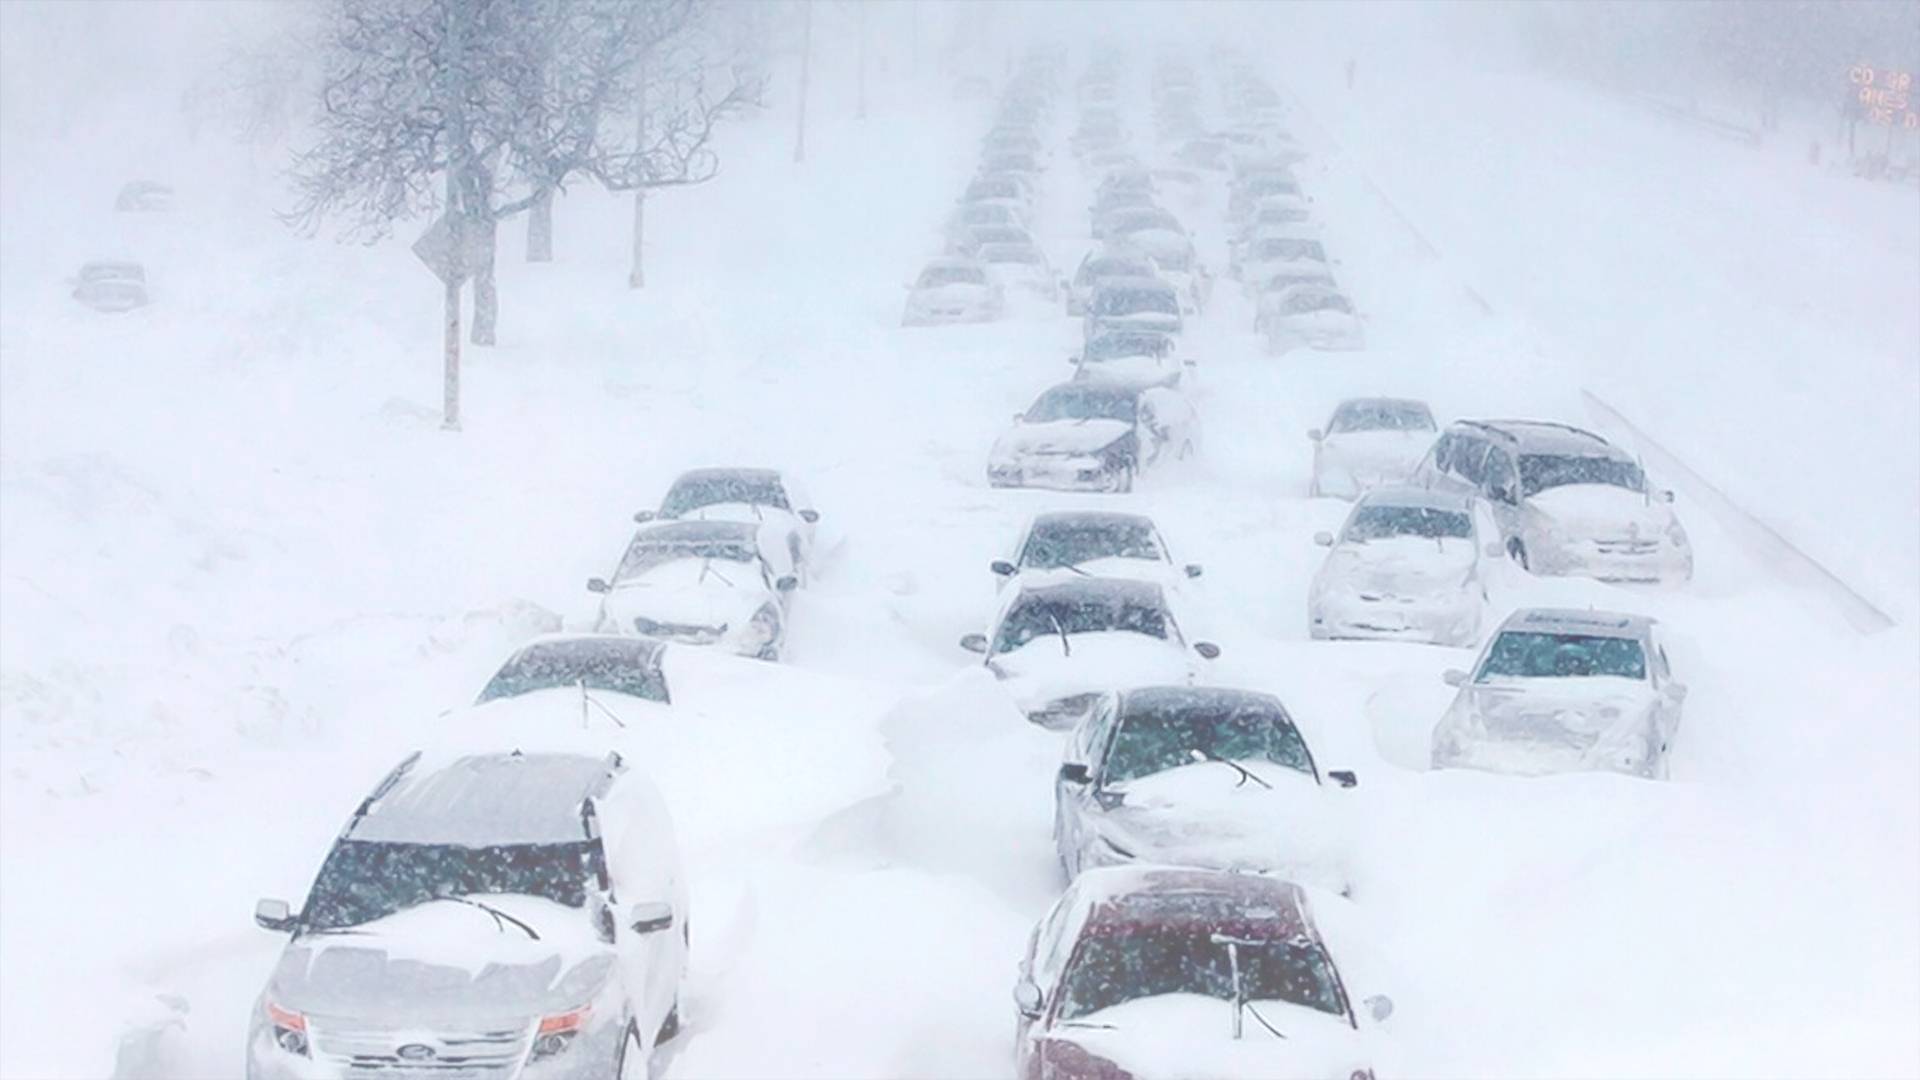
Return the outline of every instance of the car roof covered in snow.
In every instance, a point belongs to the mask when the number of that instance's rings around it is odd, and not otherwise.
[[[1135,579],[1122,578],[1090,577],[1061,582],[1051,578],[1044,584],[1029,584],[1022,588],[1022,597],[1069,602],[1084,599],[1108,601],[1115,600],[1146,607],[1166,607],[1165,593],[1157,583]]]
[[[1105,528],[1152,527],[1152,519],[1146,515],[1107,510],[1063,510],[1038,513],[1032,519],[1030,531],[1037,532],[1047,528],[1063,526]]]
[[[1240,932],[1257,930],[1261,937],[1277,940],[1299,937],[1318,938],[1307,913],[1305,896],[1297,885],[1273,876],[1165,866],[1133,866],[1088,870],[1078,878],[1074,887],[1086,891],[1093,900],[1084,933],[1123,932],[1140,924],[1214,931],[1228,924]]]
[[[1628,638],[1646,638],[1655,619],[1648,616],[1595,610],[1573,609],[1524,608],[1513,612],[1501,625],[1501,631],[1514,631]]]
[[[616,755],[595,756],[583,753],[502,751],[469,753],[435,750],[410,757],[373,792],[347,833],[354,840],[487,846],[577,841],[586,838],[581,805],[607,791],[624,768]]]
[[[1632,460],[1631,456],[1602,437],[1587,430],[1559,422],[1528,420],[1462,420],[1459,424],[1517,445],[1519,452],[1557,453],[1593,456],[1602,455],[1622,460]]]
[[[1376,506],[1415,507],[1466,513],[1471,511],[1473,499],[1470,493],[1407,485],[1384,485],[1366,490],[1357,501],[1355,506]]]

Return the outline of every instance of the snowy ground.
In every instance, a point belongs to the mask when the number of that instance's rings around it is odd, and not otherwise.
[[[990,561],[1026,512],[1072,499],[986,488],[983,455],[1009,415],[1066,373],[1078,326],[1039,309],[988,327],[902,331],[899,305],[968,169],[985,106],[880,104],[859,124],[831,81],[816,100],[805,165],[793,165],[780,107],[733,130],[719,181],[653,201],[649,288],[625,289],[625,204],[584,190],[562,203],[557,264],[505,263],[501,347],[470,355],[465,432],[437,430],[437,288],[399,241],[366,248],[295,238],[272,219],[271,171],[216,173],[173,158],[180,210],[135,222],[106,212],[123,176],[160,167],[49,139],[0,190],[0,709],[0,1076],[109,1075],[121,1032],[185,1005],[172,1074],[237,1075],[247,1011],[280,943],[247,918],[254,897],[300,895],[351,804],[518,640],[577,608],[624,538],[628,515],[690,464],[776,462],[813,480],[828,561],[796,606],[788,665],[723,664],[692,704],[725,733],[679,745],[661,779],[681,827],[695,903],[688,1034],[662,1061],[668,1076],[992,1076],[1008,1072],[1012,973],[1029,928],[1059,887],[1047,830],[1054,738],[1029,728],[956,643],[991,607]],[[1371,326],[1367,356],[1264,358],[1232,288],[1190,334],[1201,363],[1202,463],[1128,498],[1159,518],[1182,559],[1203,562],[1219,680],[1277,692],[1330,766],[1357,769],[1357,898],[1395,968],[1394,1073],[1421,1075],[1896,1075],[1920,1072],[1920,718],[1915,401],[1920,392],[1920,213],[1913,194],[1786,172],[1587,95],[1514,74],[1452,79],[1416,111],[1385,91],[1345,93],[1337,51],[1297,42],[1275,66],[1317,159],[1303,174]],[[1426,396],[1443,416],[1520,414],[1586,421],[1580,389],[1597,391],[1892,612],[1901,625],[1866,638],[1679,491],[1700,571],[1673,593],[1563,584],[1532,593],[1646,611],[1668,621],[1691,693],[1671,784],[1595,776],[1526,781],[1420,771],[1458,650],[1307,642],[1305,588],[1343,504],[1305,498],[1310,428],[1339,397],[1367,389]],[[122,319],[77,310],[58,279],[116,244],[146,259],[159,303]],[[1047,179],[1049,254],[1069,268],[1084,252],[1082,180],[1063,151]],[[1225,231],[1217,208],[1177,209],[1209,245]],[[1483,109],[1518,92],[1551,110]]]

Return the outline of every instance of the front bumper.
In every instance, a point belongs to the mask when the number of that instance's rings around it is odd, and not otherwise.
[[[979,323],[994,321],[1000,315],[997,308],[984,306],[945,307],[910,309],[903,316],[902,325],[906,327]]]
[[[1309,633],[1314,639],[1354,639],[1406,641],[1465,647],[1479,641],[1483,605],[1472,591],[1445,597],[1398,597],[1390,595],[1331,590],[1314,598],[1309,607]]]
[[[1656,755],[1645,732],[1630,730],[1588,735],[1578,732],[1543,732],[1532,737],[1489,733],[1483,729],[1443,722],[1434,733],[1430,761],[1432,769],[1463,768],[1514,775],[1533,776],[1575,772],[1611,772],[1651,779],[1656,773]]]
[[[988,480],[993,487],[1025,487],[1067,491],[1107,491],[1114,485],[1114,472],[1103,460],[1094,457],[1045,455],[1025,457],[1010,461],[995,462],[988,467]]]
[[[1612,542],[1582,540],[1557,543],[1527,544],[1528,568],[1541,575],[1587,577],[1607,582],[1661,584],[1682,584],[1690,580],[1694,568],[1691,548],[1666,541]]]

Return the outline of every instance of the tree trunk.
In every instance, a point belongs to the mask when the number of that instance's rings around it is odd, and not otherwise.
[[[456,431],[460,429],[459,411],[460,401],[460,335],[461,309],[460,284],[449,282],[444,289],[443,408],[443,429]]]
[[[539,192],[529,210],[526,250],[526,261],[544,263],[552,261],[553,224],[552,219],[553,190],[547,187]]]
[[[482,230],[478,263],[474,273],[475,308],[470,342],[477,346],[494,346],[496,339],[498,300],[495,273],[496,250],[495,225],[491,220],[470,220],[466,223],[468,228]]]
[[[632,259],[629,277],[629,287],[633,289],[643,288],[645,281],[643,258],[644,216],[647,177],[642,175],[634,191],[634,202],[632,240]],[[635,148],[643,152],[647,144],[647,125],[648,113],[646,71],[643,58],[637,85]]]

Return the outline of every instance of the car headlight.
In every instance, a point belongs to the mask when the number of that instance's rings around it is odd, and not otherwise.
[[[567,1051],[583,1030],[591,1014],[590,1006],[583,1006],[568,1012],[546,1016],[540,1021],[527,1059],[529,1064],[559,1056]]]
[[[301,1057],[311,1057],[306,1020],[303,1014],[282,1008],[269,999],[263,1005],[271,1030],[274,1043],[284,1052]]]

